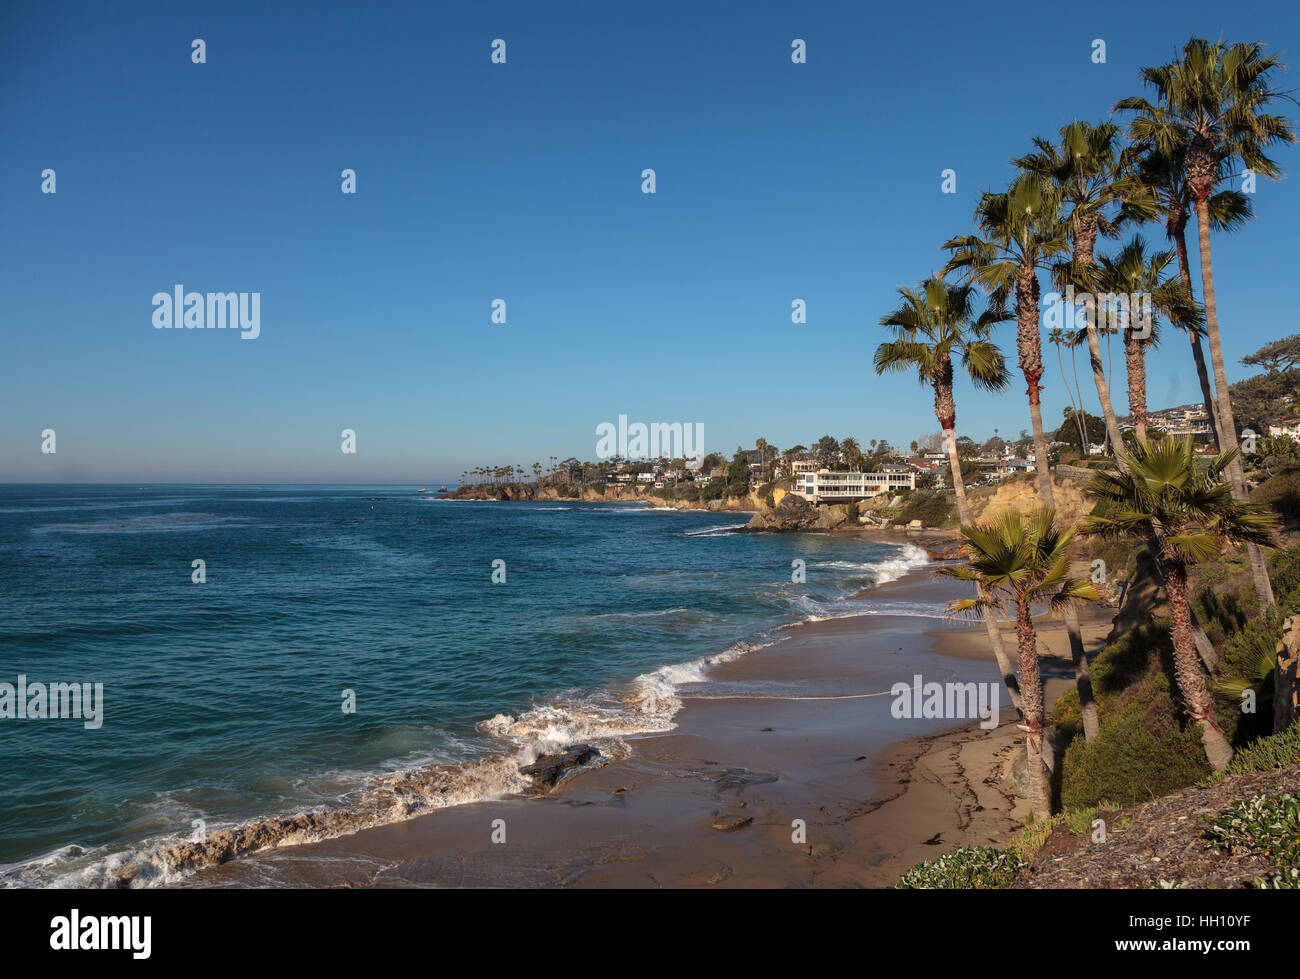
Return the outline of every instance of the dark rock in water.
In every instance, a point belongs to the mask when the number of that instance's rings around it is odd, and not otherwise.
[[[737,792],[745,788],[756,785],[766,784],[778,781],[779,777],[775,774],[757,773],[741,768],[733,768],[726,771],[723,775],[712,778],[720,792]]]
[[[531,778],[536,788],[542,791],[553,789],[567,773],[599,757],[601,753],[597,748],[586,744],[578,744],[558,753],[539,756],[534,763],[520,769],[521,773]]]
[[[930,560],[937,562],[956,560],[964,557],[963,543],[959,540],[937,542],[925,545],[924,548]]]

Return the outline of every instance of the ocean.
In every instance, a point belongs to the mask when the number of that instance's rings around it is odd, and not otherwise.
[[[137,855],[252,820],[348,807],[376,778],[434,764],[463,775],[436,801],[442,805],[512,794],[524,784],[517,769],[540,753],[578,740],[611,746],[672,727],[680,691],[708,683],[708,666],[777,640],[784,625],[829,617],[878,613],[942,617],[941,603],[874,601],[870,589],[926,562],[919,547],[828,536],[736,533],[747,514],[652,509],[633,504],[455,502],[394,486],[50,486],[0,485],[0,684],[103,684],[102,717],[95,728],[75,717],[0,716],[0,885],[95,886],[109,883],[111,870]]]

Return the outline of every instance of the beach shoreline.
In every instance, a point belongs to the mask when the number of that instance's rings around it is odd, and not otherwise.
[[[183,887],[410,886],[658,887],[889,886],[909,867],[957,845],[1004,844],[1029,812],[1007,776],[1022,740],[1009,704],[1003,699],[997,728],[984,731],[976,720],[899,720],[889,717],[889,686],[919,673],[927,679],[997,682],[982,629],[942,619],[879,613],[786,625],[781,640],[710,668],[708,682],[679,693],[683,703],[670,732],[631,736],[628,756],[576,770],[545,795],[468,802],[321,840],[269,848],[198,870],[176,884]],[[880,600],[938,602],[957,594],[957,583],[931,580],[929,565],[871,590]],[[1068,684],[1068,651],[1060,624],[1044,622],[1039,630],[1050,704]],[[1103,613],[1087,622],[1090,650],[1110,626]]]

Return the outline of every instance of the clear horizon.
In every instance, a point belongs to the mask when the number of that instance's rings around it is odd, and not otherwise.
[[[874,12],[853,4],[751,5],[743,18],[673,2],[646,13],[587,4],[555,9],[509,2],[490,9],[320,8],[310,17],[246,2],[211,11],[145,1],[122,6],[9,4],[0,13],[0,214],[0,288],[8,299],[0,403],[0,483],[228,485],[451,485],[470,467],[595,458],[598,426],[619,418],[703,425],[706,452],[730,453],[762,436],[781,450],[823,436],[888,439],[896,448],[937,430],[929,394],[910,376],[875,377],[870,360],[899,285],[911,285],[943,265],[942,241],[968,231],[977,195],[1010,179],[1010,160],[1073,119],[1100,121],[1119,97],[1143,93],[1138,69],[1167,61],[1190,35],[1260,42],[1296,69],[1300,23],[1289,3],[1252,6],[1248,33],[1234,10],[1197,1],[1168,12],[1107,0],[1087,12],[1024,6],[1014,38],[999,15],[954,4]],[[1290,228],[1300,211],[1300,184],[1259,180],[1255,221],[1213,239],[1217,293],[1230,381],[1254,374],[1239,358],[1290,331]],[[229,330],[154,329],[155,295],[183,291],[260,294],[259,335],[249,343]],[[1002,396],[957,387],[958,434],[1013,438],[1030,423],[1018,371]],[[1200,400],[1187,341],[1170,330],[1147,362],[1152,409]],[[1044,426],[1054,431],[1067,404],[1053,348],[1045,344]],[[1117,412],[1126,413],[1119,348],[1112,383]],[[1271,153],[1285,171],[1295,171],[1297,146]],[[1161,227],[1139,229],[1151,246],[1166,247]],[[807,41],[807,63],[791,63],[793,39]],[[1014,365],[1014,327],[996,335]],[[1091,62],[1092,39],[1106,40],[1106,64]],[[793,300],[807,302],[807,324],[791,323]],[[1083,357],[1085,409],[1098,412]],[[956,170],[956,194],[941,193],[942,171]],[[344,429],[356,432],[356,454],[339,451]],[[642,194],[643,169],[655,169],[656,194]],[[506,64],[491,63],[495,38],[506,40]],[[44,170],[56,171],[57,193],[41,193]],[[41,452],[44,430],[57,432],[57,453]],[[356,195],[342,193],[343,170],[355,170]],[[194,38],[205,40],[206,63],[191,61]],[[506,300],[506,323],[491,322],[495,299]]]

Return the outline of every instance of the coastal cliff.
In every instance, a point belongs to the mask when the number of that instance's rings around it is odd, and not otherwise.
[[[632,503],[659,508],[753,513],[746,532],[826,532],[868,529],[957,530],[958,521],[952,493],[944,490],[919,490],[906,495],[880,496],[858,502],[856,520],[848,504],[811,504],[780,486],[761,496],[756,487],[744,494],[704,500],[674,495],[674,491],[629,483],[608,483],[595,486],[578,486],[570,484],[506,483],[461,486],[453,492],[437,494],[439,499],[514,502]],[[1026,515],[1042,505],[1033,477],[1014,477],[994,486],[972,488],[968,495],[975,520],[985,522],[1012,510]],[[1058,476],[1053,479],[1058,513],[1071,524],[1088,514],[1090,507],[1077,480]]]
[[[463,486],[452,492],[438,494],[439,499],[514,502],[638,503],[655,508],[691,509],[747,512],[767,509],[767,503],[753,489],[747,494],[706,501],[672,497],[652,487],[635,484],[611,483],[596,487],[580,487],[569,485],[511,484],[483,484]],[[778,503],[786,494],[785,489],[775,489],[772,498]]]

